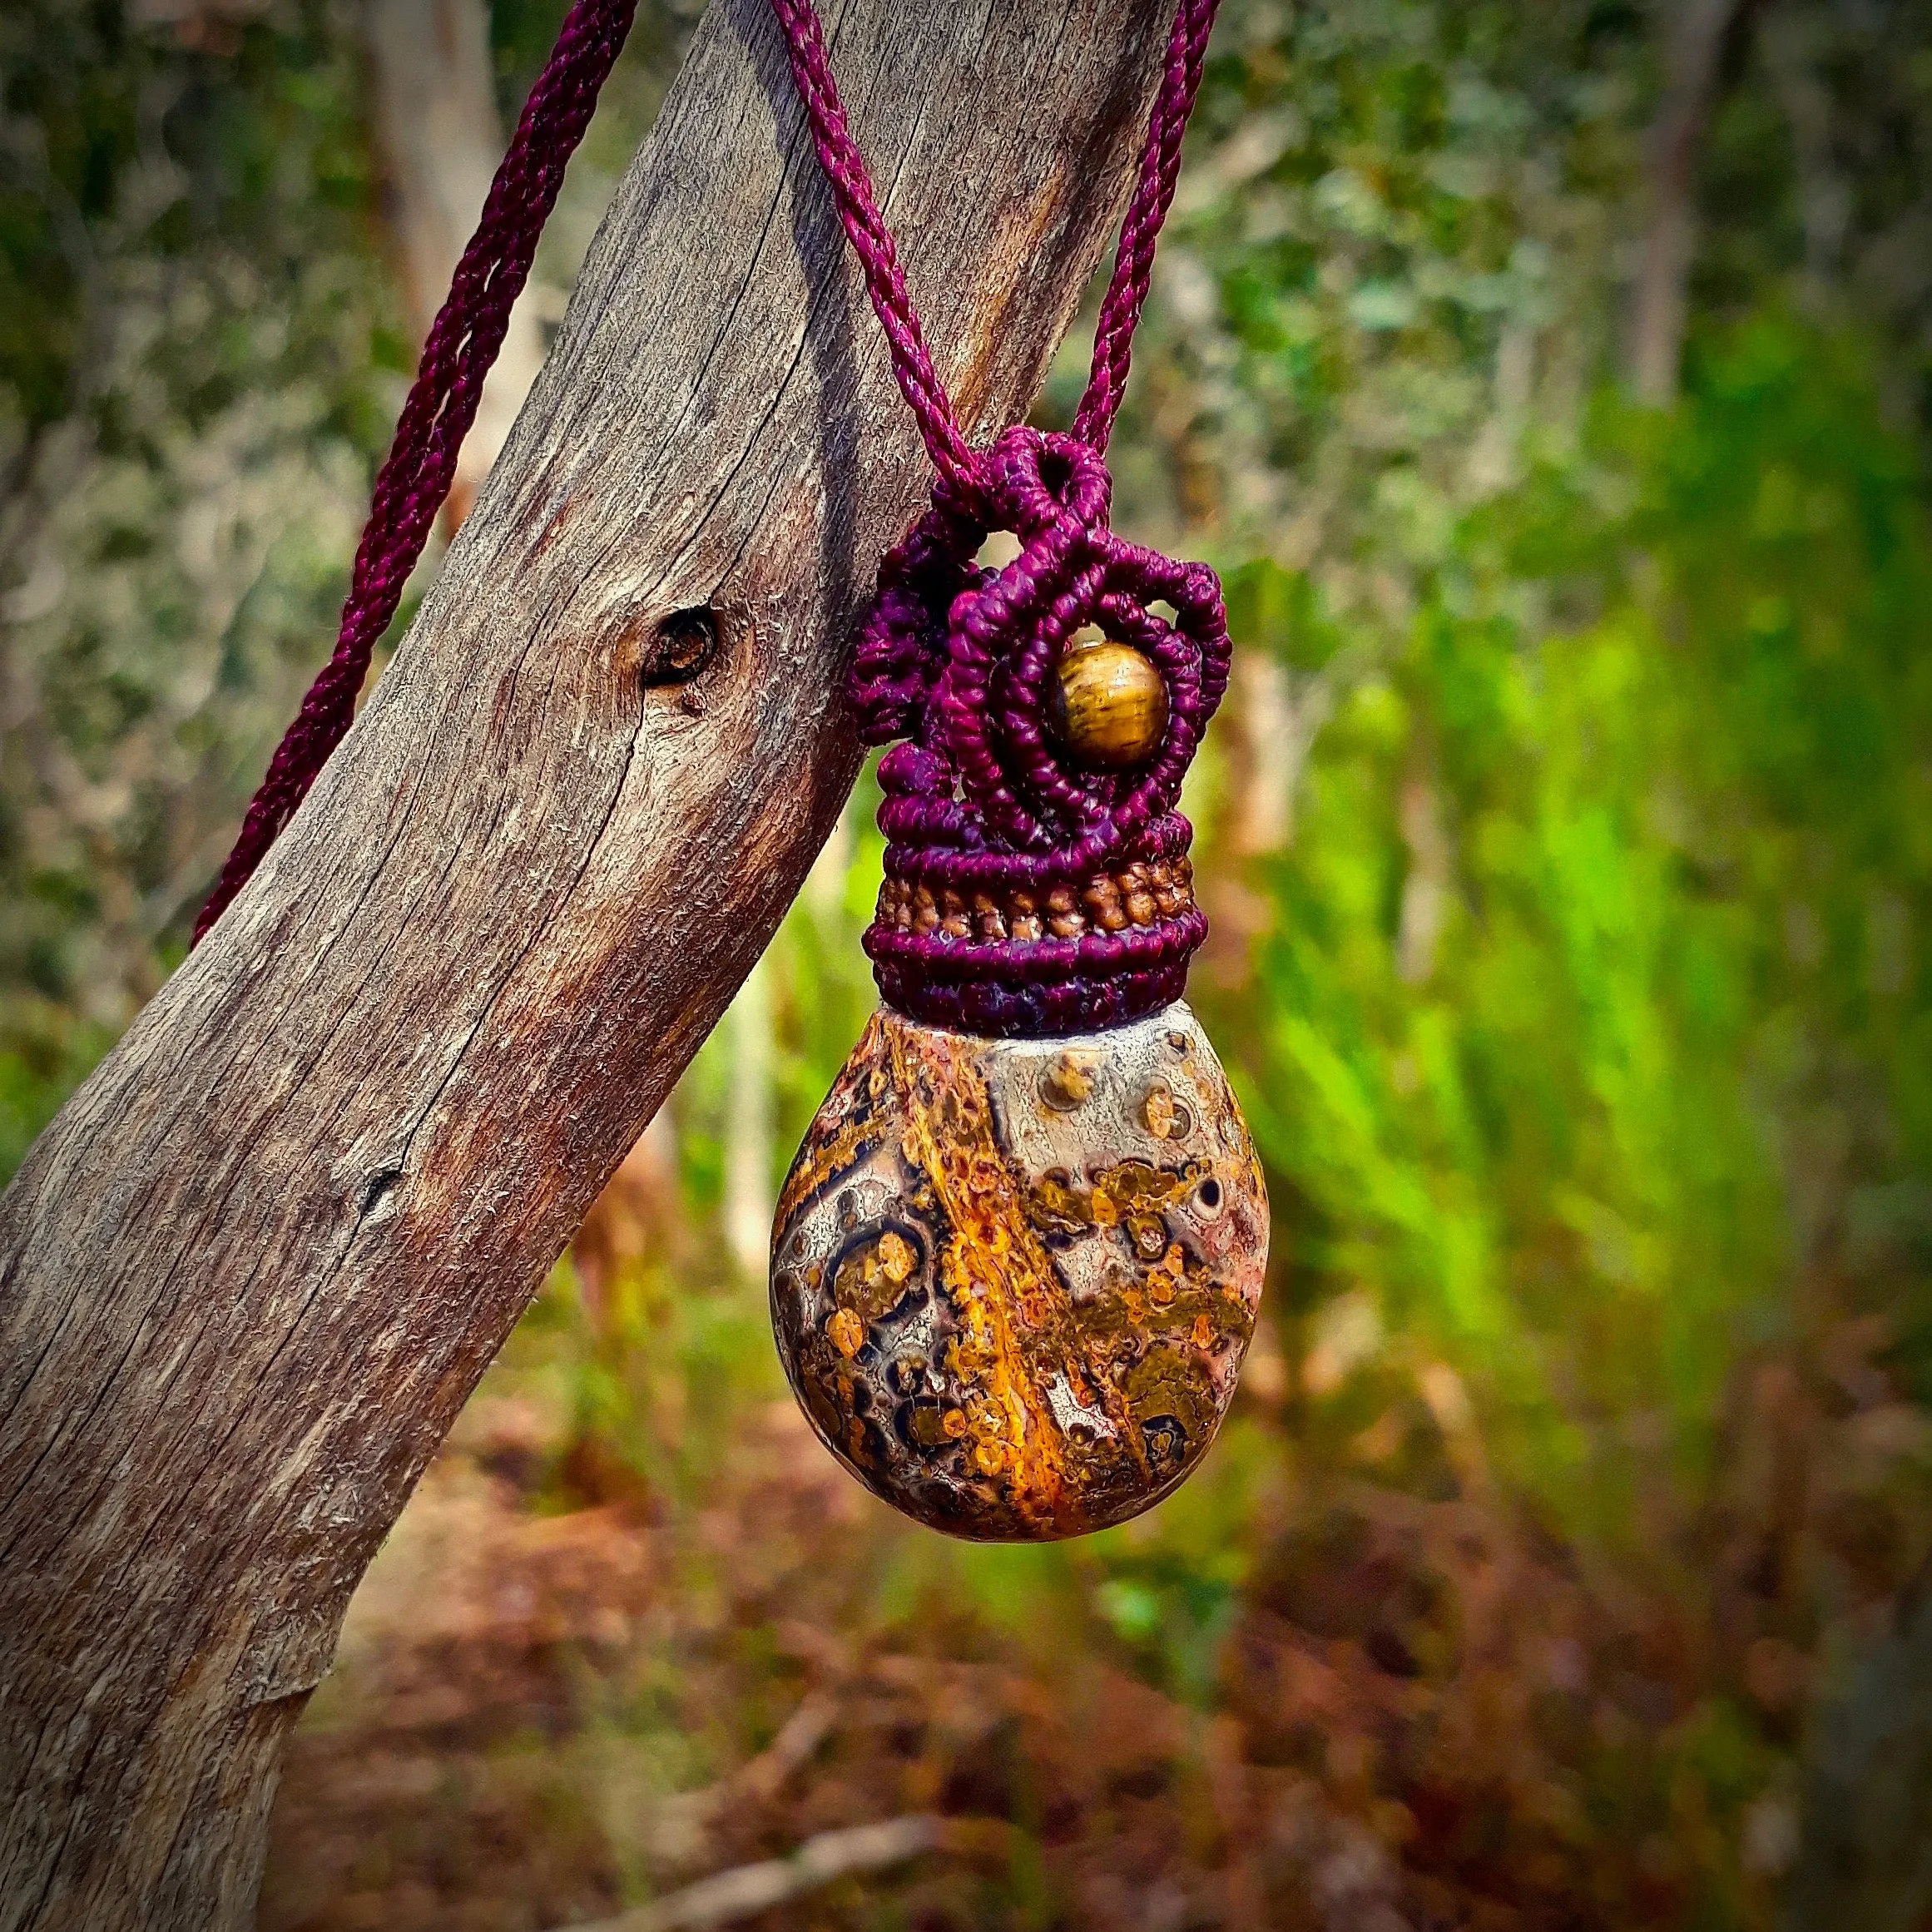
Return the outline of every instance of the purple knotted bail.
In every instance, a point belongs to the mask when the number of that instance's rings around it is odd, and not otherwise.
[[[1008,430],[978,461],[978,499],[971,513],[936,503],[886,559],[851,676],[853,694],[868,742],[901,740],[880,763],[880,825],[889,841],[877,915],[864,940],[883,997],[899,1011],[929,1023],[1007,1037],[1054,1035],[1126,1023],[1179,998],[1206,924],[1193,895],[1188,821],[1173,808],[1204,727],[1226,689],[1230,654],[1224,606],[1214,572],[1125,542],[1108,528],[1112,485],[1101,456],[1084,442],[1020,426]],[[1159,671],[1169,697],[1165,733],[1141,766],[1118,775],[1080,768],[1053,740],[1047,706],[1063,650],[1090,623],[1140,651]],[[1020,555],[998,572],[979,567],[974,556],[993,528],[1019,537]]]
[[[843,111],[813,0],[773,0],[820,160],[936,473],[932,506],[884,561],[851,674],[850,692],[868,743],[899,742],[880,763],[886,877],[865,945],[886,1001],[919,1020],[1003,1037],[1051,1036],[1133,1020],[1178,998],[1206,923],[1193,898],[1189,824],[1174,808],[1186,770],[1226,685],[1230,649],[1219,583],[1206,566],[1177,563],[1118,539],[1108,527],[1112,485],[1102,458],[1127,383],[1133,334],[1149,289],[1155,245],[1177,186],[1181,138],[1196,95],[1219,0],[1179,0],[1137,179],[1097,323],[1092,374],[1070,434],[1010,428],[986,451],[970,447],[933,364],[864,162]],[[1168,702],[1162,740],[1137,768],[1119,774],[1081,769],[1054,741],[1047,711],[1063,650],[1087,624],[1137,651],[1158,671]],[[979,567],[976,554],[993,529],[1019,537],[1020,556],[997,572]]]

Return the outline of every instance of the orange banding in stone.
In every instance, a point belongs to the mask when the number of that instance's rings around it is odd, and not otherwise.
[[[1226,1408],[1253,1325],[1266,1254],[1266,1203],[1246,1129],[1221,1117],[1234,1106],[1211,1050],[1184,1006],[1112,1032],[1056,1041],[993,1041],[876,1013],[811,1129],[782,1193],[774,1246],[773,1314],[788,1372],[815,1426],[842,1460],[880,1494],[934,1526],[980,1539],[1060,1538],[1123,1519],[1158,1499],[1204,1452]]]

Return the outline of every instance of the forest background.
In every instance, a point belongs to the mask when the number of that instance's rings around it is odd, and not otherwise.
[[[1043,1551],[957,1548],[890,1518],[822,1456],[791,1408],[765,1333],[763,1256],[775,1182],[872,999],[858,939],[879,876],[866,780],[772,949],[550,1281],[376,1563],[290,1761],[262,1912],[271,1928],[546,1928],[658,1899],[656,1926],[1687,1930],[1932,1927],[1932,7],[1921,0],[1226,0],[1120,438],[1117,523],[1223,571],[1239,649],[1235,688],[1190,793],[1215,933],[1195,981],[1264,1153],[1276,1227],[1264,1325],[1233,1419],[1200,1477],[1137,1524]],[[168,973],[270,748],[329,644],[367,493],[425,327],[562,0],[15,0],[0,13],[0,1172]],[[458,516],[554,325],[591,231],[674,68],[696,0],[650,0],[567,186],[449,516]],[[1085,354],[1076,331],[1038,413],[1068,414]]]

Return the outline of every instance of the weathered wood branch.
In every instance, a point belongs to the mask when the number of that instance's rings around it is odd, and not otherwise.
[[[769,937],[846,795],[859,760],[840,681],[874,561],[921,497],[924,465],[815,166],[765,0],[717,0],[593,250],[551,360],[409,637],[307,804],[250,887],[44,1136],[0,1205],[0,1927],[235,1927],[250,1919],[282,1737],[328,1666],[346,1600],[433,1450],[587,1204],[648,1120]],[[850,0],[831,11],[832,48],[942,365],[968,423],[988,430],[1024,409],[1122,201],[1166,29],[1167,0]]]

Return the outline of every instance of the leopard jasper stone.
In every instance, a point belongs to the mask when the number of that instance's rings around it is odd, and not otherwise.
[[[835,1454],[879,1496],[932,1527],[977,1540],[1037,1540],[1076,1535],[1133,1517],[1174,1489],[1203,1454],[1228,1406],[1256,1320],[1267,1256],[1268,1214],[1260,1165],[1224,1072],[1189,1008],[1181,1003],[1119,1029],[1050,1040],[993,1040],[925,1026],[884,1009],[874,1015],[815,1119],[784,1187],[775,1227],[771,1300],[780,1354],[806,1414]]]

